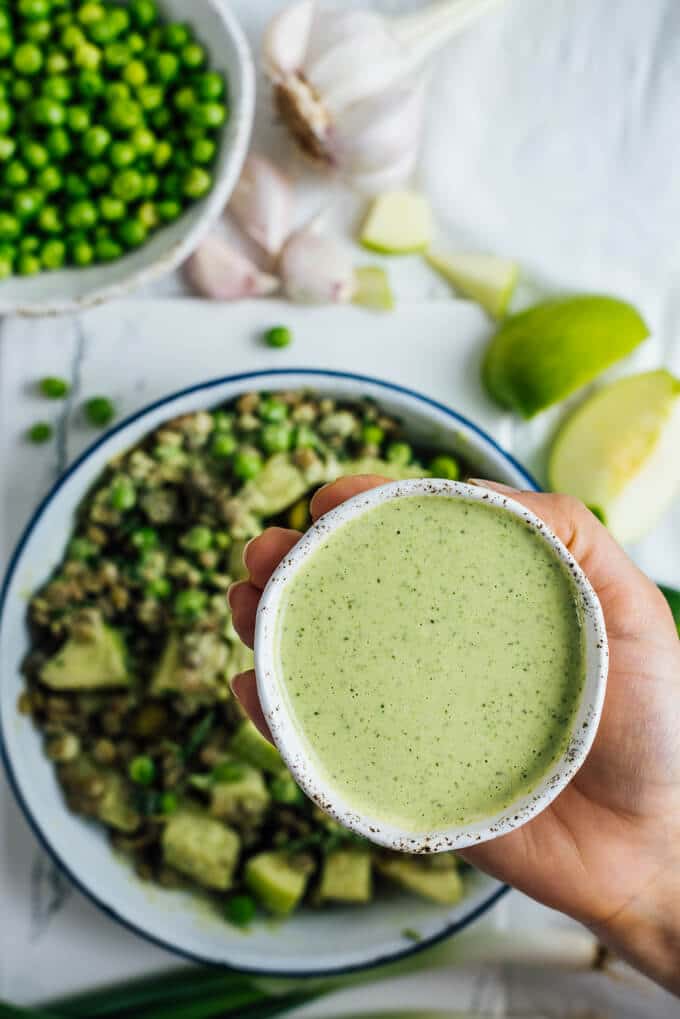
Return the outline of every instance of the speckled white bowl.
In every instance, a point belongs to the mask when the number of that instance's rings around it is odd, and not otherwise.
[[[255,639],[255,656],[259,697],[273,737],[290,770],[307,795],[342,824],[374,842],[394,850],[412,853],[427,853],[457,850],[501,836],[523,825],[547,807],[569,783],[584,762],[595,738],[604,702],[608,665],[608,645],[602,610],[596,594],[572,555],[545,523],[519,503],[491,490],[451,481],[435,479],[420,479],[390,483],[360,494],[332,510],[311,527],[274,572],[264,592],[258,609]],[[334,530],[386,502],[415,495],[425,497],[437,496],[492,505],[525,521],[559,558],[573,577],[584,633],[585,655],[585,682],[565,750],[532,792],[519,798],[508,807],[480,822],[433,831],[409,832],[359,810],[328,783],[293,715],[279,661],[279,615],[287,584]]]
[[[143,246],[114,262],[83,268],[70,268],[29,277],[12,276],[0,283],[0,315],[13,314],[28,316],[52,315],[76,311],[122,296],[170,272],[191,254],[221,214],[237,181],[247,152],[254,115],[255,83],[254,65],[247,41],[228,0],[200,0],[196,4],[183,0],[160,0],[163,14],[169,18],[188,22],[209,52],[211,66],[224,74],[228,84],[230,114],[221,132],[219,153],[214,172],[215,182],[211,192],[202,200],[194,204],[174,223],[160,230]]]
[[[260,973],[290,976],[336,974],[391,961],[410,954],[468,926],[508,890],[497,880],[472,869],[464,873],[465,896],[453,906],[427,902],[401,893],[379,894],[368,906],[302,910],[280,925],[262,917],[246,934],[226,924],[217,910],[205,908],[186,892],[166,890],[141,882],[122,858],[112,852],[105,830],[68,811],[52,766],[44,753],[41,736],[29,719],[17,712],[17,701],[24,687],[20,666],[31,644],[26,624],[28,594],[44,583],[61,559],[69,539],[78,505],[109,462],[167,419],[218,405],[252,389],[271,391],[305,387],[338,399],[374,398],[387,413],[400,417],[411,442],[460,454],[480,474],[523,489],[537,487],[530,475],[486,433],[451,409],[423,395],[379,379],[333,371],[296,368],[253,372],[215,379],[163,398],[118,424],[86,450],[55,485],[30,519],[9,563],[0,594],[0,752],[11,787],[34,833],[76,886],[112,918],[159,945],[193,960]],[[415,929],[421,938],[417,944],[404,933]]]

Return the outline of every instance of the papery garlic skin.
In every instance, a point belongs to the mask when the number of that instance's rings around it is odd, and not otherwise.
[[[346,303],[351,300],[355,289],[354,268],[348,253],[336,240],[320,232],[320,226],[318,220],[292,234],[284,246],[279,261],[279,270],[285,294],[294,302],[310,304]]]
[[[273,82],[277,110],[303,152],[321,166],[338,171],[364,190],[373,191],[383,186],[398,186],[409,178],[418,159],[424,108],[424,62],[468,22],[502,0],[440,0],[413,14],[392,18],[367,10],[320,9],[314,0],[300,0],[279,13],[266,31],[263,54],[265,69]]]
[[[209,236],[194,253],[186,264],[186,274],[192,286],[202,296],[213,300],[229,301],[264,296],[274,293],[280,288],[280,280],[274,276],[261,272],[256,265],[217,236]]]
[[[230,200],[228,209],[242,230],[270,255],[277,255],[290,231],[293,212],[293,189],[290,180],[268,160],[258,155],[250,155],[246,161],[240,178]]]

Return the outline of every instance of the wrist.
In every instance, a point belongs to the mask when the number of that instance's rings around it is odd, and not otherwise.
[[[656,879],[627,905],[609,918],[601,922],[587,925],[597,938],[621,958],[676,995],[680,996],[680,860],[676,860],[675,865],[663,870]]]

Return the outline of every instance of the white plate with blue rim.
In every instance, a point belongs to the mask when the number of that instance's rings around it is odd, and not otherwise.
[[[29,647],[26,594],[42,585],[60,561],[71,533],[76,508],[109,461],[169,418],[216,406],[247,391],[304,388],[340,398],[370,397],[403,422],[406,434],[414,444],[458,453],[479,474],[517,487],[537,489],[535,480],[485,432],[444,405],[398,385],[348,373],[317,370],[289,369],[248,373],[212,380],[161,399],[120,423],[89,448],[54,486],[28,523],[10,562],[0,596],[0,749],[14,793],[37,837],[80,890],[112,917],[146,939],[191,960],[262,974],[294,977],[339,974],[397,960],[464,929],[490,908],[505,893],[505,885],[471,869],[465,873],[465,896],[456,906],[442,906],[399,894],[379,895],[368,906],[302,910],[284,922],[257,921],[246,934],[227,924],[216,911],[186,892],[165,890],[139,881],[125,861],[111,851],[105,830],[67,811],[51,762],[44,756],[41,737],[30,721],[16,711],[23,685],[20,665]]]

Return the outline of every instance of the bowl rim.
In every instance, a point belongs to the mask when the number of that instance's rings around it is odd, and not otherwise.
[[[0,298],[0,315],[12,315],[25,318],[46,318],[83,311],[123,296],[141,287],[152,283],[173,271],[192,254],[214,225],[227,203],[240,174],[246,158],[252,132],[255,112],[255,67],[253,57],[243,29],[231,5],[223,0],[204,0],[216,13],[233,42],[238,58],[237,66],[240,88],[240,102],[233,118],[235,129],[231,140],[229,157],[223,171],[217,178],[211,191],[203,200],[201,212],[193,226],[186,231],[180,241],[153,261],[136,270],[128,272],[118,281],[101,285],[78,297],[66,297],[30,302]],[[184,216],[192,210],[186,209]]]
[[[379,845],[394,851],[427,854],[467,848],[514,832],[546,809],[565,789],[585,761],[596,736],[604,703],[608,669],[608,643],[602,608],[592,585],[568,548],[542,519],[508,493],[441,478],[419,478],[388,482],[359,493],[320,517],[290,550],[272,574],[262,594],[257,611],[254,646],[258,694],[268,726],[285,763],[308,797],[343,826]],[[571,578],[584,637],[584,679],[576,710],[566,730],[569,739],[560,754],[552,762],[535,786],[492,814],[467,823],[443,825],[435,830],[409,830],[352,802],[351,796],[342,793],[324,776],[323,760],[310,750],[305,734],[296,720],[286,688],[279,651],[279,627],[288,588],[302,568],[335,533],[383,505],[414,497],[424,500],[434,498],[490,506],[523,522],[560,563]]]
[[[484,429],[442,402],[401,384],[373,376],[331,369],[311,368],[302,366],[251,370],[212,378],[175,391],[148,404],[124,418],[87,447],[52,485],[30,516],[9,558],[0,589],[0,632],[5,606],[14,577],[20,565],[23,553],[37,525],[68,480],[103,446],[130,426],[159,409],[181,399],[229,384],[251,382],[256,383],[259,379],[280,376],[283,383],[291,376],[309,376],[310,384],[316,379],[341,380],[368,385],[409,398],[440,413],[471,432],[495,453],[509,464],[525,482],[528,490],[541,491],[540,486],[533,476]],[[146,941],[190,962],[217,968],[234,969],[229,964],[178,946],[170,940],[156,936],[109,905],[72,868],[52,844],[48,833],[34,813],[19,785],[0,723],[0,756],[9,785],[29,827],[52,861],[84,896],[111,919]],[[263,967],[238,965],[238,971],[259,976],[302,979],[345,975],[399,961],[433,946],[466,928],[485,913],[512,889],[506,884],[500,884],[463,917],[445,924],[436,932],[395,952],[383,952],[362,962],[339,966],[288,971]]]

